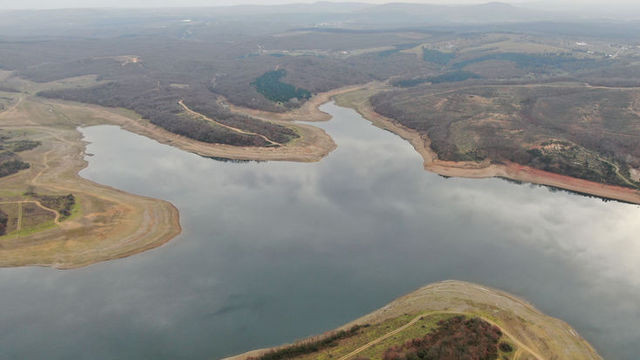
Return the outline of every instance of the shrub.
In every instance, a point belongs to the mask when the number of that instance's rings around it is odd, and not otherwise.
[[[446,320],[440,321],[437,329],[424,337],[410,340],[403,345],[390,347],[383,355],[383,360],[454,360],[458,359],[477,360],[493,360],[498,358],[498,342],[502,334],[500,329],[479,318],[467,319],[463,316],[457,316]]]

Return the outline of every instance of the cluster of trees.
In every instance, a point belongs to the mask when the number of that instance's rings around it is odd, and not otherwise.
[[[252,84],[257,90],[261,94],[271,101],[284,103],[293,99],[304,100],[311,98],[311,94],[307,89],[298,88],[290,84],[282,82],[281,80],[286,74],[286,70],[282,69],[270,71],[255,79]]]
[[[527,152],[531,155],[531,159],[527,163],[527,165],[550,172],[558,173],[595,182],[605,183],[615,185],[635,188],[639,185],[633,186],[619,176],[614,166],[608,162],[602,161],[596,158],[586,159],[580,159],[574,154],[580,151],[578,147],[574,146],[572,148],[559,152],[543,152],[538,149],[531,149]]]
[[[337,345],[338,341],[357,335],[362,328],[367,326],[356,325],[347,330],[342,330],[316,340],[307,341],[272,351],[258,357],[249,358],[249,360],[278,360],[291,359],[300,356],[317,352],[323,349],[335,346]]]
[[[38,141],[28,140],[18,140],[16,141],[7,142],[5,143],[0,141],[0,150],[6,149],[13,152],[20,152],[24,151],[31,150],[42,144]]]
[[[437,329],[423,337],[411,340],[400,346],[393,346],[386,350],[383,356],[383,360],[455,360],[459,359],[472,360],[494,360],[498,358],[498,344],[502,334],[500,329],[479,318],[467,319],[463,316],[457,316],[447,320],[440,321]]]
[[[1,210],[0,211],[0,236],[5,235],[8,221],[8,215]]]
[[[0,178],[14,174],[22,170],[30,168],[30,164],[21,160],[17,155],[11,152],[2,152],[0,155]]]
[[[62,196],[46,195],[41,195],[36,193],[32,193],[31,196],[39,200],[42,204],[44,206],[57,211],[61,214],[63,218],[69,217],[74,206],[76,202],[73,194],[61,195]]]
[[[22,170],[30,168],[30,164],[21,160],[21,158],[15,153],[23,151],[30,150],[40,145],[40,141],[24,140],[10,141],[11,136],[5,135],[0,135],[0,178],[14,174]]]

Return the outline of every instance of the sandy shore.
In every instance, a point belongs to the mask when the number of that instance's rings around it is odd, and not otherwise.
[[[545,171],[514,163],[497,164],[468,162],[457,162],[440,160],[437,155],[431,148],[429,138],[424,135],[374,111],[368,100],[360,99],[342,105],[354,107],[363,117],[370,121],[376,126],[394,133],[411,143],[418,153],[423,157],[425,169],[432,172],[445,176],[471,178],[480,178],[501,177],[519,181],[550,186],[585,194],[637,204],[640,204],[640,191],[623,187],[603,184]]]

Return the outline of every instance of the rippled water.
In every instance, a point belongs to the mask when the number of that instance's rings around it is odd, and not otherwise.
[[[0,269],[0,359],[208,359],[287,342],[333,328],[384,305],[396,297],[428,283],[448,279],[466,280],[493,286],[527,298],[545,312],[569,322],[607,358],[636,360],[640,345],[640,207],[559,192],[532,185],[519,185],[496,179],[476,180],[446,179],[423,170],[421,157],[404,140],[372,126],[353,111],[328,104],[322,107],[335,118],[319,125],[333,136],[339,148],[320,163],[256,162],[240,163],[216,161],[194,155],[108,125],[81,129],[88,141],[89,167],[80,174],[86,178],[134,193],[170,200],[180,209],[183,234],[165,246],[139,255],[75,270],[61,271],[43,268]]]

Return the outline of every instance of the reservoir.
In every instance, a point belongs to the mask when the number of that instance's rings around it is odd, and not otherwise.
[[[89,165],[80,176],[129,192],[170,201],[180,210],[183,233],[165,246],[131,257],[66,271],[44,268],[0,268],[0,359],[143,359],[215,359],[261,347],[277,345],[330,330],[378,308],[397,297],[432,282],[453,279],[476,282],[524,297],[545,313],[568,322],[607,359],[636,360],[640,350],[640,207],[497,179],[478,180],[445,178],[423,170],[421,156],[400,137],[375,127],[352,110],[327,103],[320,108],[334,116],[330,122],[316,123],[333,137],[339,148],[318,163],[220,161],[201,157],[107,125],[81,129],[86,141]]]

